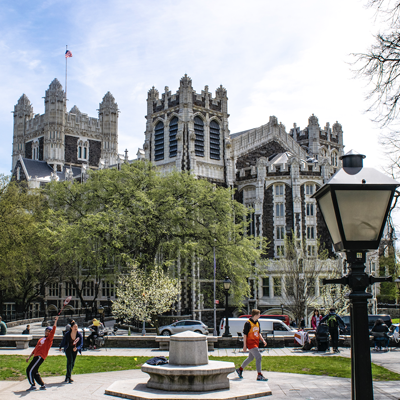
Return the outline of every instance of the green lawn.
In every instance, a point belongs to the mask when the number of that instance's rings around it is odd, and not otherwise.
[[[267,356],[263,358],[262,367],[263,371],[285,372],[303,374],[319,375],[350,378],[351,374],[351,370],[350,359],[342,357],[280,356]],[[149,357],[96,356],[88,356],[84,355],[77,358],[73,374],[80,374],[113,371],[135,369],[140,369],[141,366]],[[24,356],[0,355],[0,380],[20,380],[25,379],[25,372],[27,365]],[[66,356],[49,356],[39,369],[42,376],[64,376],[66,371]],[[377,381],[400,380],[400,375],[390,371],[382,367],[372,364],[372,369],[373,379]],[[210,357],[211,360],[229,361],[234,362],[237,367],[241,364],[245,357]],[[255,362],[253,362],[246,368],[249,370],[255,370]]]
[[[397,319],[392,319],[392,324],[395,324],[400,323],[400,318],[395,318]]]

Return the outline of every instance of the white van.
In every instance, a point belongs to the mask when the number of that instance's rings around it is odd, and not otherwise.
[[[260,319],[259,320],[261,332],[266,331],[273,331],[275,336],[293,336],[298,331],[287,326],[285,323],[279,320],[271,319]],[[229,331],[232,336],[238,336],[237,333],[243,334],[244,324],[249,320],[245,318],[229,318]],[[220,323],[220,336],[225,333],[225,318],[223,318]]]

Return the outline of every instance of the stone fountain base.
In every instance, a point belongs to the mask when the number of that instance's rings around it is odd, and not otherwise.
[[[229,380],[227,375],[235,371],[235,366],[233,362],[213,361],[208,361],[207,365],[197,365],[193,366],[187,365],[175,365],[169,364],[156,366],[145,364],[141,367],[142,371],[149,374],[150,378],[147,383],[147,387],[155,389],[160,389],[170,391],[189,391],[198,392],[225,389],[229,389]]]
[[[236,374],[231,374],[230,380],[230,389],[199,392],[177,392],[154,389],[147,387],[147,382],[148,376],[138,371],[134,379],[116,381],[106,389],[105,394],[131,400],[232,400],[253,399],[273,395],[267,382],[255,382],[256,375],[251,377],[255,379],[239,379]]]

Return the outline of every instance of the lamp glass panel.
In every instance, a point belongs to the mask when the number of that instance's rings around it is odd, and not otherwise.
[[[229,290],[231,285],[231,281],[224,281],[223,284],[224,284],[224,288],[225,290]]]
[[[328,192],[319,199],[318,202],[326,223],[334,244],[341,242],[341,240],[336,217],[334,209],[330,190]]]
[[[382,227],[384,223],[385,214],[391,197],[391,190],[337,190],[336,194],[340,216],[342,221],[345,237],[347,241],[373,241],[377,240]]]

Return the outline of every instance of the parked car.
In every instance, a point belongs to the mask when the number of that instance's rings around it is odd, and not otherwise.
[[[273,331],[274,336],[281,336],[294,335],[297,330],[293,329],[280,320],[274,319],[259,318],[261,332],[266,331]],[[246,318],[229,318],[229,328],[230,332],[234,337],[238,333],[242,334]],[[220,335],[225,334],[225,318],[220,321]]]
[[[159,330],[160,334],[164,336],[169,336],[178,333],[186,331],[193,331],[200,334],[208,335],[208,328],[205,324],[200,321],[192,320],[182,320],[169,325],[160,327]]]
[[[377,319],[382,319],[384,323],[385,324],[390,328],[392,324],[391,316],[387,315],[368,315],[368,328],[370,331],[373,327]],[[347,316],[343,316],[341,317],[346,326],[346,329],[340,328],[340,334],[345,335],[350,335],[351,333],[351,326],[350,317],[348,314]]]
[[[277,319],[283,321],[288,327],[289,325],[289,316],[287,315],[267,315],[261,314],[260,317],[260,319]],[[252,316],[250,315],[242,315],[238,317],[241,318],[249,318]]]

